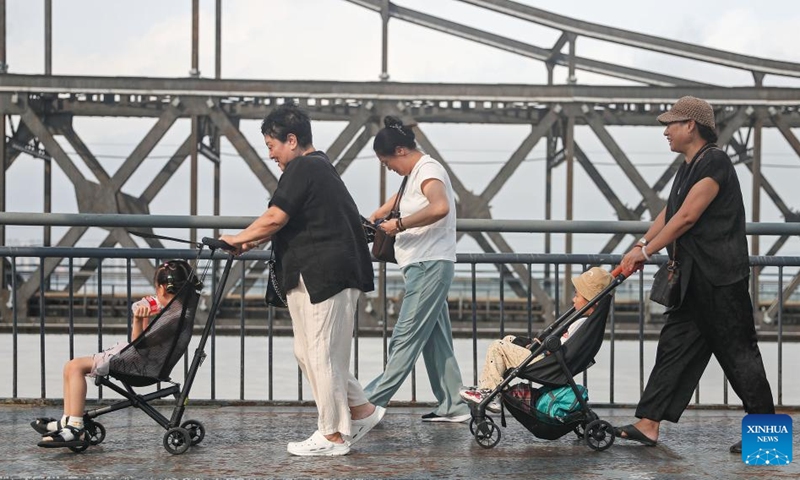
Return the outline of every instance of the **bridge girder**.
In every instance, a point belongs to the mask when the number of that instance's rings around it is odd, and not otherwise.
[[[385,33],[390,17],[542,62],[551,74],[554,66],[568,67],[571,75],[567,85],[392,83],[386,70],[386,35],[381,82],[235,80],[219,78],[219,17],[217,24],[217,79],[196,78],[197,26],[193,24],[193,78],[146,78],[66,76],[40,75],[0,74],[0,112],[19,125],[4,142],[0,187],[5,195],[6,171],[21,154],[52,158],[75,187],[80,212],[144,213],[178,167],[189,157],[194,167],[198,153],[220,164],[219,137],[226,137],[268,193],[274,191],[277,180],[238,128],[241,120],[261,119],[279,103],[295,101],[308,110],[315,121],[347,122],[328,151],[342,176],[378,130],[382,116],[392,112],[416,123],[421,146],[442,161],[454,181],[460,217],[491,218],[491,203],[539,141],[547,145],[546,178],[564,163],[570,173],[575,159],[621,219],[629,220],[656,215],[663,204],[662,192],[674,174],[681,159],[676,158],[650,186],[608,127],[656,126],[655,117],[683,95],[697,95],[714,104],[722,142],[735,159],[753,171],[754,157],[760,158],[762,143],[751,138],[750,132],[776,128],[800,160],[800,143],[791,129],[800,127],[800,88],[763,87],[764,75],[800,77],[800,64],[742,55],[572,19],[506,0],[460,0],[475,6],[561,31],[561,35],[553,47],[540,47],[392,4],[389,0],[346,0],[381,14]],[[424,131],[431,124],[468,124],[529,125],[530,132],[481,193],[475,193],[458,175]],[[575,41],[581,36],[751,72],[755,85],[746,87],[724,87],[576,56]],[[109,176],[72,126],[74,117],[149,118],[158,119],[117,172]],[[178,120],[192,119],[192,132],[137,199],[120,190]],[[588,153],[580,148],[574,138],[574,126],[588,126],[625,174],[613,179],[603,178]],[[528,285],[548,313],[554,311],[552,300],[524,265],[501,267],[507,282],[521,296]],[[764,191],[787,221],[800,221],[799,217],[759,170],[753,174],[754,192]],[[592,86],[574,84],[574,70],[582,70],[641,84],[645,86]],[[485,251],[511,252],[511,246],[501,234],[478,235],[474,241]],[[125,232],[110,229],[102,245],[135,244]],[[22,305],[40,288],[38,273],[20,288]],[[59,246],[75,245],[87,229],[76,226],[59,240]],[[621,180],[635,185],[636,198],[620,199],[614,190]],[[618,247],[625,238],[617,234],[602,248],[605,253]],[[98,180],[87,180],[76,166],[82,160]],[[61,135],[77,153],[68,155],[56,139]],[[781,237],[769,250],[775,254],[787,240]],[[245,278],[242,271],[232,272],[230,279]],[[54,260],[42,267],[51,271],[58,262]],[[552,200],[548,184],[548,218]],[[241,267],[258,271],[258,264]],[[137,267],[148,273],[148,264]]]

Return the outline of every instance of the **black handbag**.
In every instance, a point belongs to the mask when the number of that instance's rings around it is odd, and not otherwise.
[[[278,278],[276,271],[276,261],[274,257],[274,245],[273,247],[270,258],[267,262],[268,271],[267,286],[265,296],[265,301],[268,306],[279,308],[287,308],[286,298]]]
[[[397,263],[394,250],[395,238],[387,234],[379,228],[376,230],[372,248],[372,254],[374,258],[382,262]]]
[[[382,262],[397,263],[394,249],[395,237],[387,234],[378,226],[375,231],[372,249],[371,251],[374,258]],[[381,221],[386,221],[391,219],[400,217],[399,205],[408,177],[404,177],[397,195],[392,209],[389,214]]]
[[[670,259],[658,269],[654,277],[651,288],[650,297],[651,300],[668,308],[676,307],[680,305],[681,299],[680,263],[674,259]],[[677,244],[673,245],[673,255],[677,254]]]

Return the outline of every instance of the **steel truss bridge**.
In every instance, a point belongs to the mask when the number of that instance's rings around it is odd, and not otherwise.
[[[691,94],[707,99],[715,106],[720,140],[734,160],[752,171],[752,221],[758,223],[762,209],[757,191],[766,195],[787,222],[798,222],[800,215],[778,193],[761,171],[764,129],[777,129],[800,160],[800,141],[792,130],[800,126],[800,88],[765,87],[766,75],[800,78],[800,64],[747,56],[573,19],[507,0],[461,0],[465,3],[561,32],[553,46],[534,45],[380,0],[345,0],[374,12],[383,29],[381,81],[369,82],[237,80],[221,78],[221,18],[224,2],[216,0],[216,66],[214,79],[199,78],[198,59],[199,0],[192,0],[192,69],[188,78],[145,78],[52,76],[52,0],[45,0],[45,75],[19,75],[5,71],[5,0],[0,0],[0,71],[0,112],[4,116],[0,165],[0,212],[6,211],[6,171],[24,154],[45,160],[45,213],[51,211],[50,171],[53,161],[74,186],[80,213],[149,214],[149,205],[184,161],[190,161],[191,202],[189,215],[197,215],[198,163],[202,157],[214,163],[214,213],[219,215],[220,139],[225,137],[268,192],[273,193],[278,181],[237,127],[242,119],[261,119],[275,106],[288,101],[298,102],[318,121],[342,121],[347,123],[327,151],[342,176],[378,130],[385,115],[392,114],[414,124],[420,146],[446,166],[457,194],[459,218],[489,219],[492,202],[534,147],[543,142],[546,147],[545,219],[552,218],[553,193],[552,172],[565,168],[566,220],[573,219],[573,181],[576,165],[583,169],[621,221],[653,218],[664,205],[665,190],[683,158],[677,156],[654,183],[648,183],[608,129],[613,126],[653,126],[655,116],[669,108],[676,98]],[[547,85],[403,83],[389,81],[387,54],[389,20],[406,22],[538,61],[548,70]],[[531,130],[484,189],[477,193],[462,181],[425,133],[426,126],[437,123],[527,125]],[[577,43],[582,37],[752,73],[752,86],[724,87],[578,56]],[[158,119],[117,171],[110,175],[72,127],[75,117],[144,117]],[[128,181],[179,119],[191,119],[190,133],[137,198],[122,191]],[[587,125],[628,178],[604,179],[587,153],[575,140],[575,126]],[[513,252],[501,232],[468,232],[485,252]],[[576,71],[585,71],[637,84],[633,86],[591,86],[576,84]],[[98,247],[137,247],[125,229],[107,227],[108,234]],[[46,226],[45,245],[74,246],[89,227],[75,225],[54,242]],[[504,275],[521,296],[525,279],[531,274],[524,265],[507,265]],[[763,250],[756,235],[751,238],[752,254],[777,254],[790,236],[784,234]],[[40,275],[32,275],[16,293],[22,305],[40,289]],[[546,311],[552,311],[553,300],[535,279],[531,289]],[[619,181],[629,181],[636,189],[635,198],[618,198],[614,186]],[[633,237],[616,233],[598,253],[608,253]],[[135,263],[145,277],[152,277],[154,266],[144,258]],[[556,66],[568,69],[567,83],[556,84],[553,73]],[[76,165],[83,161],[98,181],[87,179]],[[47,277],[60,261],[49,258],[43,266]],[[56,138],[61,136],[77,153],[69,155]],[[242,267],[255,274],[262,267],[256,262]],[[82,267],[85,274],[98,266],[91,259]],[[787,295],[799,286],[797,277],[787,286]],[[572,252],[571,236],[566,235],[566,253]],[[5,227],[0,224],[0,240],[5,245]],[[147,240],[151,247],[161,247],[159,240]],[[549,234],[545,249],[550,250]]]

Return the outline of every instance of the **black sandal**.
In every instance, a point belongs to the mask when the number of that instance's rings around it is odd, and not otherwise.
[[[61,430],[43,436],[42,440],[38,444],[39,447],[48,448],[76,447],[88,446],[89,442],[84,428],[79,428],[69,425],[65,425]],[[72,439],[67,440],[62,434],[67,432],[64,430],[68,430]]]
[[[55,431],[59,431],[63,426],[60,419],[57,419],[49,417],[39,417],[30,423],[31,427],[38,433],[44,435],[54,432],[49,430],[47,426],[49,423],[54,421],[57,422],[57,427]]]

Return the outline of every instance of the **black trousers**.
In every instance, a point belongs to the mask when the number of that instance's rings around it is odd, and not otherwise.
[[[636,417],[659,421],[677,422],[689,403],[712,354],[716,357],[733,389],[742,401],[746,412],[768,414],[774,413],[774,402],[757,341],[747,278],[731,285],[714,287],[695,266],[691,271],[682,306],[668,314],[658,342],[656,361],[636,411]]]

